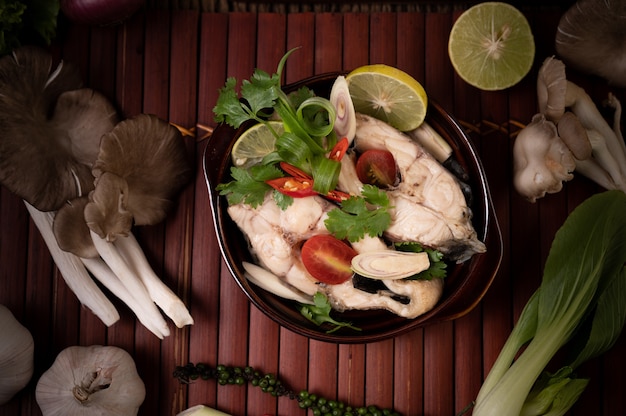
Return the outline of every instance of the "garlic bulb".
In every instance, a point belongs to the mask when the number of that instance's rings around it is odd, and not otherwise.
[[[32,377],[34,366],[34,343],[33,338],[29,330],[19,323],[10,310],[3,305],[0,305],[0,405],[7,403],[15,394],[26,386]]]
[[[74,416],[83,415],[95,416],[136,415],[145,397],[145,386],[138,374],[133,358],[124,350],[118,347],[93,345],[88,347],[76,346],[69,347],[60,352],[53,364],[39,379],[36,389],[36,400],[44,416]]]

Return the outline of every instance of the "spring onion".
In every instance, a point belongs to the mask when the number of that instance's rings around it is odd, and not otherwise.
[[[626,194],[619,191],[607,191],[588,198],[573,211],[556,234],[545,265],[542,282],[525,307],[479,392],[473,412],[474,416],[504,416],[562,414],[573,404],[584,387],[585,381],[577,381],[572,372],[580,363],[607,350],[620,335],[626,315],[626,306],[614,295],[626,293],[624,281],[626,258]],[[576,352],[571,362],[553,375],[544,370],[557,352],[567,343],[569,351]]]

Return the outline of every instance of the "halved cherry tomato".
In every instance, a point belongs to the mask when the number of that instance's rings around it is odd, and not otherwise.
[[[267,180],[266,183],[281,193],[292,197],[299,198],[317,195],[317,192],[313,190],[313,181],[307,179],[296,177],[282,177],[274,179]]]
[[[329,159],[339,161],[341,161],[347,151],[349,144],[347,137],[343,137],[342,139],[337,142],[331,151],[329,155]]]
[[[357,254],[355,250],[345,243],[330,235],[315,235],[306,241],[302,246],[301,253],[303,263],[307,271],[316,279],[321,282],[328,284],[340,284],[350,279],[353,274],[351,267],[351,260]]]
[[[392,186],[396,181],[398,173],[396,163],[394,157],[389,151],[380,149],[370,149],[361,154],[357,160],[356,167],[357,176],[361,182],[368,184],[375,185],[382,188]]]

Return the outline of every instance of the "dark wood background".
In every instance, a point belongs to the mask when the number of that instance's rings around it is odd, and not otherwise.
[[[171,376],[175,366],[191,361],[256,367],[263,372],[274,373],[295,390],[305,389],[358,406],[364,403],[393,408],[405,415],[452,416],[471,402],[527,299],[539,284],[544,261],[554,234],[571,210],[599,188],[579,176],[558,193],[531,205],[516,194],[511,185],[511,149],[519,124],[527,123],[536,111],[535,72],[545,57],[554,54],[554,35],[563,7],[524,9],[535,35],[537,48],[534,70],[518,85],[502,92],[481,92],[456,78],[447,55],[447,36],[460,8],[434,10],[346,12],[296,12],[232,11],[225,13],[169,8],[147,8],[122,25],[107,27],[64,25],[51,49],[55,57],[79,64],[87,84],[113,99],[124,116],[150,112],[185,127],[214,126],[212,112],[217,93],[228,75],[246,79],[256,66],[272,72],[283,53],[296,45],[303,48],[290,59],[285,72],[289,83],[318,73],[350,69],[368,63],[386,63],[403,69],[423,83],[429,95],[463,122],[479,151],[487,173],[504,240],[504,259],[495,280],[483,301],[471,313],[455,321],[434,325],[392,339],[368,344],[339,345],[307,339],[278,326],[250,305],[222,263],[214,235],[205,182],[200,169],[205,130],[197,128],[197,137],[186,137],[187,148],[198,164],[195,181],[184,190],[172,215],[164,224],[135,231],[151,262],[166,283],[184,299],[197,323],[192,328],[172,329],[172,335],[161,342],[139,324],[125,306],[115,301],[123,318],[108,329],[76,300],[57,272],[43,242],[19,199],[0,188],[0,300],[32,331],[36,344],[36,370],[31,384],[6,405],[0,407],[0,416],[41,415],[34,398],[35,383],[61,350],[72,345],[106,344],[120,346],[132,354],[148,391],[140,415],[173,415],[188,406],[203,403],[236,415],[304,415],[292,400],[277,400],[253,387],[218,386],[212,381],[181,385]],[[579,372],[592,380],[570,415],[626,415],[626,401],[623,395],[626,339],[624,335],[609,353],[584,365]],[[600,103],[609,89],[601,79],[571,74]],[[612,89],[623,99],[624,91]]]

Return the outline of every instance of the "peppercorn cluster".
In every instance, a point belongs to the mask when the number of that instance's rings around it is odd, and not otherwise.
[[[219,365],[212,367],[203,363],[194,364],[190,363],[184,366],[177,366],[172,375],[182,383],[187,384],[194,380],[200,379],[204,380],[215,379],[219,385],[243,385],[248,383],[275,397],[283,396],[296,401],[301,409],[311,409],[313,416],[401,416],[397,412],[387,409],[380,409],[374,405],[357,407],[352,407],[340,401],[327,399],[303,390],[297,393],[286,387],[274,374],[264,374],[249,366],[241,367]]]

